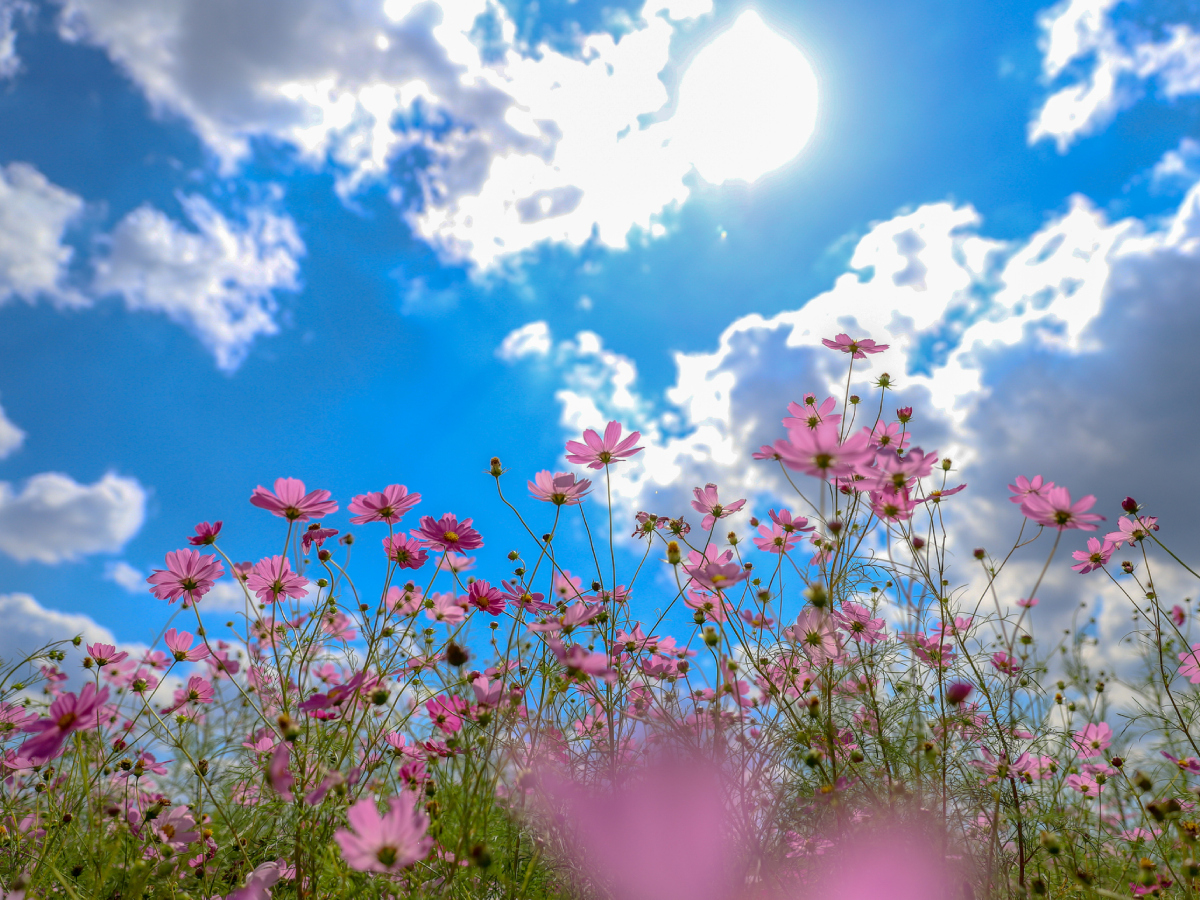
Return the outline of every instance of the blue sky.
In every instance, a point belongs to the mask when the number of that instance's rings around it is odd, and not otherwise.
[[[455,3],[163,0],[0,0],[0,618],[106,627],[122,640],[144,641],[161,617],[160,604],[132,585],[203,519],[225,518],[231,554],[256,560],[276,544],[275,522],[246,502],[252,488],[286,474],[341,499],[399,481],[425,495],[420,513],[473,515],[489,544],[481,557],[497,579],[515,529],[483,472],[494,453],[510,468],[509,493],[530,510],[523,482],[541,468],[563,469],[563,441],[616,416],[656,443],[616,486],[619,510],[683,511],[685,491],[712,479],[762,512],[781,487],[748,460],[749,451],[775,436],[785,403],[838,380],[818,338],[847,329],[894,345],[865,375],[889,370],[927,411],[925,440],[960,458],[978,505],[962,522],[963,540],[997,541],[1007,479],[1040,470],[1109,506],[1131,491],[1174,512],[1181,541],[1194,537],[1183,495],[1196,488],[1191,354],[1163,350],[1164,329],[1187,342],[1198,330],[1200,37],[1191,4],[1084,0],[1058,4],[830,3]],[[714,144],[734,170],[777,144],[806,110],[785,65],[797,51],[809,62],[819,92],[814,130],[784,165],[729,181],[704,170]],[[733,104],[687,91],[689,67],[729,34],[748,34],[780,68],[728,65]],[[0,653],[45,632],[15,624]],[[1170,489],[1153,473],[1175,471]]]

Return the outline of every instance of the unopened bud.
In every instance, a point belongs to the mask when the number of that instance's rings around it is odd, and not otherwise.
[[[977,560],[982,560],[986,557],[986,552],[984,548],[980,547],[981,548],[975,548],[973,552],[973,557]]]
[[[945,471],[949,471],[952,466],[952,460],[949,458],[943,458],[941,461],[941,468]]]
[[[318,551],[317,557],[321,562],[325,562],[331,559],[332,555],[330,551],[323,548]]]
[[[828,594],[822,582],[813,582],[808,587],[804,593],[815,608],[820,609],[824,609],[828,604],[829,599]]]
[[[449,641],[446,650],[446,659],[453,667],[460,667],[468,661],[469,657],[468,651],[453,641]]]
[[[710,647],[716,646],[720,642],[720,637],[716,629],[710,626],[704,629],[703,638],[706,645]]]
[[[924,539],[918,536],[914,536],[911,541],[912,546],[914,550],[920,550],[924,547],[926,543]]]
[[[520,558],[519,552],[515,550],[508,552],[507,558],[511,561],[515,561]]]
[[[849,398],[850,405],[856,405],[861,402],[861,398],[857,395],[852,394]]]
[[[1121,507],[1123,511],[1131,515],[1136,514],[1139,508],[1138,504],[1135,499],[1128,495],[1121,503]]]
[[[681,554],[679,544],[675,541],[669,541],[667,547],[667,561],[672,565],[678,565],[681,561]]]

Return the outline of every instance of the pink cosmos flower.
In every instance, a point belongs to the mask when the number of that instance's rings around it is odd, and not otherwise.
[[[1112,732],[1110,726],[1106,723],[1099,724],[1088,724],[1081,730],[1075,733],[1073,740],[1081,760],[1098,756],[1112,744]]]
[[[281,597],[301,598],[307,595],[308,580],[292,571],[289,560],[285,557],[276,555],[269,558],[265,557],[255,565],[247,581],[248,590],[253,590],[261,603],[274,603]]]
[[[1069,774],[1066,778],[1066,785],[1086,796],[1097,796],[1101,793],[1102,787],[1093,776],[1085,774]]]
[[[729,611],[733,610],[733,605],[724,601],[721,595],[693,588],[686,592],[684,600],[687,606],[702,613],[708,621],[717,622],[724,622]]]
[[[314,544],[319,550],[323,545],[324,541],[338,534],[339,530],[330,528],[323,528],[319,522],[312,522],[303,533],[301,537],[303,552],[308,553]]]
[[[1103,520],[1103,516],[1085,512],[1094,505],[1096,498],[1089,494],[1073,504],[1068,490],[1060,485],[1038,493],[1028,495],[1021,504],[1022,513],[1028,518],[1041,525],[1055,528],[1059,530],[1076,529],[1091,531],[1096,530],[1095,522]]]
[[[1181,627],[1186,619],[1186,614],[1183,608],[1177,604],[1172,607],[1169,613],[1170,618],[1175,624],[1177,626]]]
[[[1105,537],[1105,541],[1110,541],[1117,545],[1127,544],[1131,547],[1146,539],[1151,532],[1159,530],[1156,517],[1140,517],[1122,518],[1119,522],[1117,531],[1109,532]]]
[[[759,537],[753,538],[754,543],[761,551],[779,554],[789,552],[800,539],[799,534],[786,532],[780,525],[773,523],[769,526],[765,523],[760,525],[758,529]]]
[[[465,601],[451,592],[431,594],[426,598],[425,616],[431,620],[453,626],[461,623],[466,617],[467,607]]]
[[[201,555],[198,551],[187,548],[166,553],[167,570],[154,570],[146,580],[152,585],[151,592],[159,599],[165,599],[173,602],[181,596],[185,597],[185,603],[194,603],[212,588],[216,580],[224,575],[224,570],[217,557]]]
[[[838,626],[847,631],[852,638],[873,644],[885,639],[884,619],[872,617],[870,610],[858,604],[851,602],[844,602],[833,614],[834,619]]]
[[[548,643],[552,651],[567,670],[568,676],[577,678],[596,677],[608,682],[615,681],[616,672],[608,667],[608,660],[603,654],[591,652],[579,644],[574,644],[566,647],[556,638],[550,638]]]
[[[872,511],[881,519],[895,522],[904,521],[910,519],[913,511],[923,501],[912,499],[906,490],[896,491],[871,491],[868,495]]]
[[[98,727],[98,714],[110,695],[107,687],[97,690],[94,684],[88,683],[77,693],[65,693],[56,698],[50,706],[46,717],[26,726],[25,730],[36,736],[26,739],[19,749],[20,756],[40,764],[57,755],[69,735],[79,730],[92,730]]]
[[[490,681],[488,677],[482,675],[472,680],[471,685],[478,704],[482,707],[495,707],[499,704],[504,685],[502,681]]]
[[[709,483],[703,489],[695,487],[693,491],[695,498],[691,504],[692,508],[705,515],[701,525],[703,530],[710,531],[715,525],[716,521],[741,509],[745,504],[745,499],[740,499],[732,502],[727,505],[722,505],[718,498],[718,489],[715,484]]]
[[[404,485],[394,484],[388,486],[381,492],[371,492],[355,496],[349,504],[349,511],[356,514],[349,520],[354,524],[363,524],[379,521],[394,525],[400,521],[404,514],[420,502],[422,496],[415,492],[410,494]]]
[[[632,432],[625,438],[621,440],[622,426],[617,421],[610,421],[606,427],[603,440],[596,431],[589,429],[584,432],[583,443],[569,440],[566,445],[568,461],[575,464],[586,465],[590,468],[600,469],[612,463],[626,459],[640,452],[644,448],[634,446],[640,438],[640,433],[636,431]]]
[[[727,590],[747,578],[747,573],[741,565],[732,562],[708,561],[698,564],[684,564],[683,568],[695,583],[710,591],[722,591]]]
[[[454,695],[441,695],[426,702],[425,707],[432,723],[445,734],[452,734],[460,730],[463,725],[462,717],[467,709],[466,701]]]
[[[425,545],[446,552],[472,550],[483,546],[483,538],[472,526],[473,519],[467,518],[460,522],[454,514],[446,513],[436,521],[430,516],[421,517],[419,528],[412,532],[412,536],[422,541]]]
[[[427,836],[428,818],[418,809],[415,793],[405,790],[389,801],[387,814],[380,816],[373,799],[367,797],[359,800],[347,810],[347,819],[351,829],[338,829],[334,836],[348,865],[359,871],[393,874],[423,859],[432,847],[432,839]]]
[[[194,546],[210,545],[215,543],[223,524],[220,520],[211,524],[207,522],[199,523],[195,529],[195,535],[188,537],[188,542]]]
[[[794,517],[788,509],[784,508],[776,512],[773,508],[769,512],[769,518],[784,531],[788,533],[798,532],[803,533],[813,531],[815,526],[809,525],[807,518],[802,516]]]
[[[992,656],[992,664],[995,669],[1013,678],[1022,671],[1023,667],[1016,659],[1003,651],[997,651]]]
[[[215,696],[215,691],[211,683],[199,675],[191,675],[185,687],[177,689],[174,695],[174,701],[171,711],[179,710],[192,704],[211,704]]]
[[[855,359],[865,359],[867,354],[879,353],[889,348],[888,344],[878,344],[870,339],[852,340],[847,333],[839,333],[834,340],[822,339],[822,344],[828,348],[838,350],[850,354]]]
[[[281,741],[275,748],[271,755],[268,765],[267,774],[267,780],[273,790],[285,801],[290,802],[293,798],[292,789],[295,779],[289,768],[291,746],[285,741]]]
[[[534,498],[551,503],[557,506],[579,504],[589,492],[592,483],[587,479],[577,479],[574,473],[552,473],[546,469],[537,473],[533,481],[527,482],[530,493]]]
[[[1071,556],[1079,562],[1071,567],[1074,571],[1085,574],[1107,565],[1117,545],[1113,544],[1107,538],[1102,542],[1096,538],[1088,538],[1086,551],[1074,551]]]
[[[1017,476],[1014,483],[1007,486],[1014,496],[1010,497],[1010,502],[1018,504],[1022,503],[1031,496],[1040,496],[1055,486],[1053,482],[1045,481],[1041,475],[1036,475],[1032,480],[1023,476]]]
[[[282,877],[283,867],[280,861],[271,861],[259,865],[248,876],[243,887],[236,890],[226,896],[224,900],[270,900],[271,894],[270,888]]]
[[[1182,664],[1178,671],[1180,676],[1187,678],[1191,684],[1200,684],[1200,654],[1196,653],[1200,650],[1200,643],[1191,644],[1190,650],[1179,654],[1178,657]]]
[[[192,648],[193,637],[191,633],[171,628],[164,635],[164,642],[173,655],[175,660],[180,662],[187,661],[194,662],[202,660],[209,656],[209,650],[203,645]]]
[[[256,487],[250,499],[251,504],[291,521],[306,521],[311,518],[320,518],[337,511],[338,503],[329,499],[331,495],[328,490],[317,490],[305,493],[305,486],[303,482],[293,478],[280,478],[276,480],[274,494],[261,486]]]
[[[503,594],[500,589],[494,587],[484,580],[477,580],[469,583],[467,603],[493,616],[498,616],[503,613],[506,607],[506,602]]]
[[[870,443],[880,449],[907,449],[912,436],[904,430],[902,425],[897,422],[886,424],[883,421],[876,423],[870,434]]]
[[[816,404],[815,395],[810,393],[803,396],[803,404],[793,402],[789,403],[787,409],[791,415],[782,419],[782,423],[785,428],[805,428],[813,429],[824,423],[835,425],[841,422],[841,415],[831,414],[836,405],[836,399],[828,396],[820,405]]]
[[[544,594],[533,592],[521,585],[502,580],[505,601],[523,610],[528,610],[535,613],[549,611],[554,609],[553,604],[544,602]]]
[[[1032,608],[1037,606],[1040,601],[1036,598],[1025,598],[1017,600],[1017,605],[1023,608]]]
[[[835,660],[842,654],[833,620],[823,611],[812,607],[808,607],[800,613],[791,629],[792,639],[801,645],[813,663],[819,664],[829,660]]]
[[[824,479],[851,475],[857,466],[869,463],[874,457],[876,452],[869,444],[869,433],[863,430],[847,438],[845,442],[840,442],[837,428],[831,425],[822,425],[815,429],[790,429],[788,438],[775,442],[785,467],[802,471],[811,476]]]
[[[946,689],[945,694],[947,701],[956,706],[961,705],[972,692],[975,686],[968,682],[955,681],[948,685]]]
[[[116,664],[128,659],[129,653],[124,651],[117,652],[116,647],[110,644],[96,642],[87,646],[87,652],[100,667]]]
[[[400,568],[419,569],[426,563],[428,558],[428,551],[417,539],[408,537],[402,534],[394,534],[383,538],[383,545],[386,556]]]

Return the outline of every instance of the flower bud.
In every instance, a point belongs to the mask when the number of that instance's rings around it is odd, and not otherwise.
[[[467,650],[453,641],[449,641],[447,645],[445,653],[447,662],[452,666],[456,667],[460,667],[466,663],[469,659],[469,654]]]
[[[914,550],[920,550],[924,547],[926,543],[924,539],[918,536],[914,536],[911,541],[912,546]]]
[[[912,419],[912,407],[904,407],[896,410],[896,417],[901,424],[905,424]]]
[[[974,686],[968,682],[953,682],[946,688],[946,699],[952,704],[957,706],[964,702],[974,689]]]
[[[949,471],[952,466],[952,460],[949,458],[943,458],[941,461],[941,468],[945,471]]]
[[[977,560],[983,560],[986,555],[986,550],[981,547],[974,549],[973,553],[973,557]]]
[[[492,476],[497,477],[501,476],[503,472],[500,461],[498,457],[492,457],[490,461],[490,467],[489,471]]]
[[[856,405],[861,402],[861,398],[857,395],[852,394],[849,398],[850,405]]]
[[[681,554],[679,544],[675,541],[669,541],[667,547],[667,561],[672,565],[678,565],[681,561]]]
[[[876,385],[882,389],[887,389],[892,385],[889,373],[883,373],[877,378]]]
[[[330,551],[323,548],[319,550],[317,555],[319,560],[322,562],[326,562],[330,559],[332,555]]]
[[[1153,783],[1147,775],[1139,770],[1133,773],[1131,780],[1135,788],[1140,792],[1145,793],[1153,789]]]
[[[1135,499],[1130,496],[1126,496],[1121,503],[1121,507],[1124,512],[1132,515],[1137,513],[1139,507]]]
[[[508,552],[507,558],[511,561],[515,561],[520,558],[519,552],[515,550]]]
[[[706,645],[710,647],[716,646],[720,642],[720,637],[716,629],[710,626],[704,629],[703,638]]]

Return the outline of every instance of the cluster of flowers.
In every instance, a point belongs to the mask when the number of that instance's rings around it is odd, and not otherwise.
[[[8,896],[199,896],[259,900],[273,896],[588,896],[605,889],[622,896],[799,897],[817,890],[840,846],[869,825],[887,822],[926,837],[933,854],[875,855],[885,878],[984,896],[1058,895],[1078,887],[1138,895],[1197,889],[1195,800],[1187,779],[1200,773],[1195,724],[1200,643],[1188,645],[1184,606],[1165,607],[1152,587],[1150,547],[1162,549],[1158,522],[1127,497],[1118,528],[1074,553],[1078,573],[1105,572],[1139,612],[1136,636],[1151,664],[1142,683],[1089,667],[1088,634],[1043,652],[1034,636],[1031,610],[1065,532],[1097,530],[1094,503],[1036,475],[1008,486],[1023,518],[1014,550],[997,558],[978,548],[967,586],[951,591],[952,511],[942,505],[961,491],[951,461],[912,444],[910,406],[856,426],[862,404],[848,392],[854,363],[887,347],[841,334],[824,344],[850,357],[846,396],[791,402],[781,438],[754,453],[795,491],[795,503],[749,519],[750,542],[724,529],[749,501],[723,501],[714,483],[692,490],[697,521],[639,511],[625,548],[590,540],[591,579],[572,574],[558,536],[582,524],[593,482],[575,473],[542,471],[527,483],[529,496],[553,509],[553,526],[539,535],[504,492],[501,461],[489,465],[499,496],[528,536],[530,553],[509,552],[510,571],[490,581],[474,574],[484,540],[470,518],[422,516],[407,532],[398,526],[422,499],[400,483],[351,498],[350,523],[379,529],[378,584],[368,599],[348,574],[353,536],[328,525],[340,504],[291,477],[254,490],[249,502],[287,523],[283,552],[236,564],[224,551],[223,522],[205,522],[148,579],[152,594],[195,625],[170,627],[144,652],[89,643],[81,672],[62,669],[66,644],[44,649],[9,670],[0,684],[0,737],[6,774],[0,874]],[[613,421],[566,444],[567,462],[609,475],[643,449]],[[1046,534],[1053,544],[1033,586],[1005,597],[997,577],[1011,558]],[[245,601],[218,640],[202,617],[207,597],[228,574]],[[1143,712],[1119,737],[1105,720],[1115,685]],[[662,758],[704,759],[703,777],[687,785],[663,771]],[[1139,549],[1141,562],[1107,568],[1120,547]],[[616,571],[631,545],[637,566],[623,584]],[[682,639],[655,632],[683,614]],[[895,387],[886,374],[874,381],[882,394]]]

